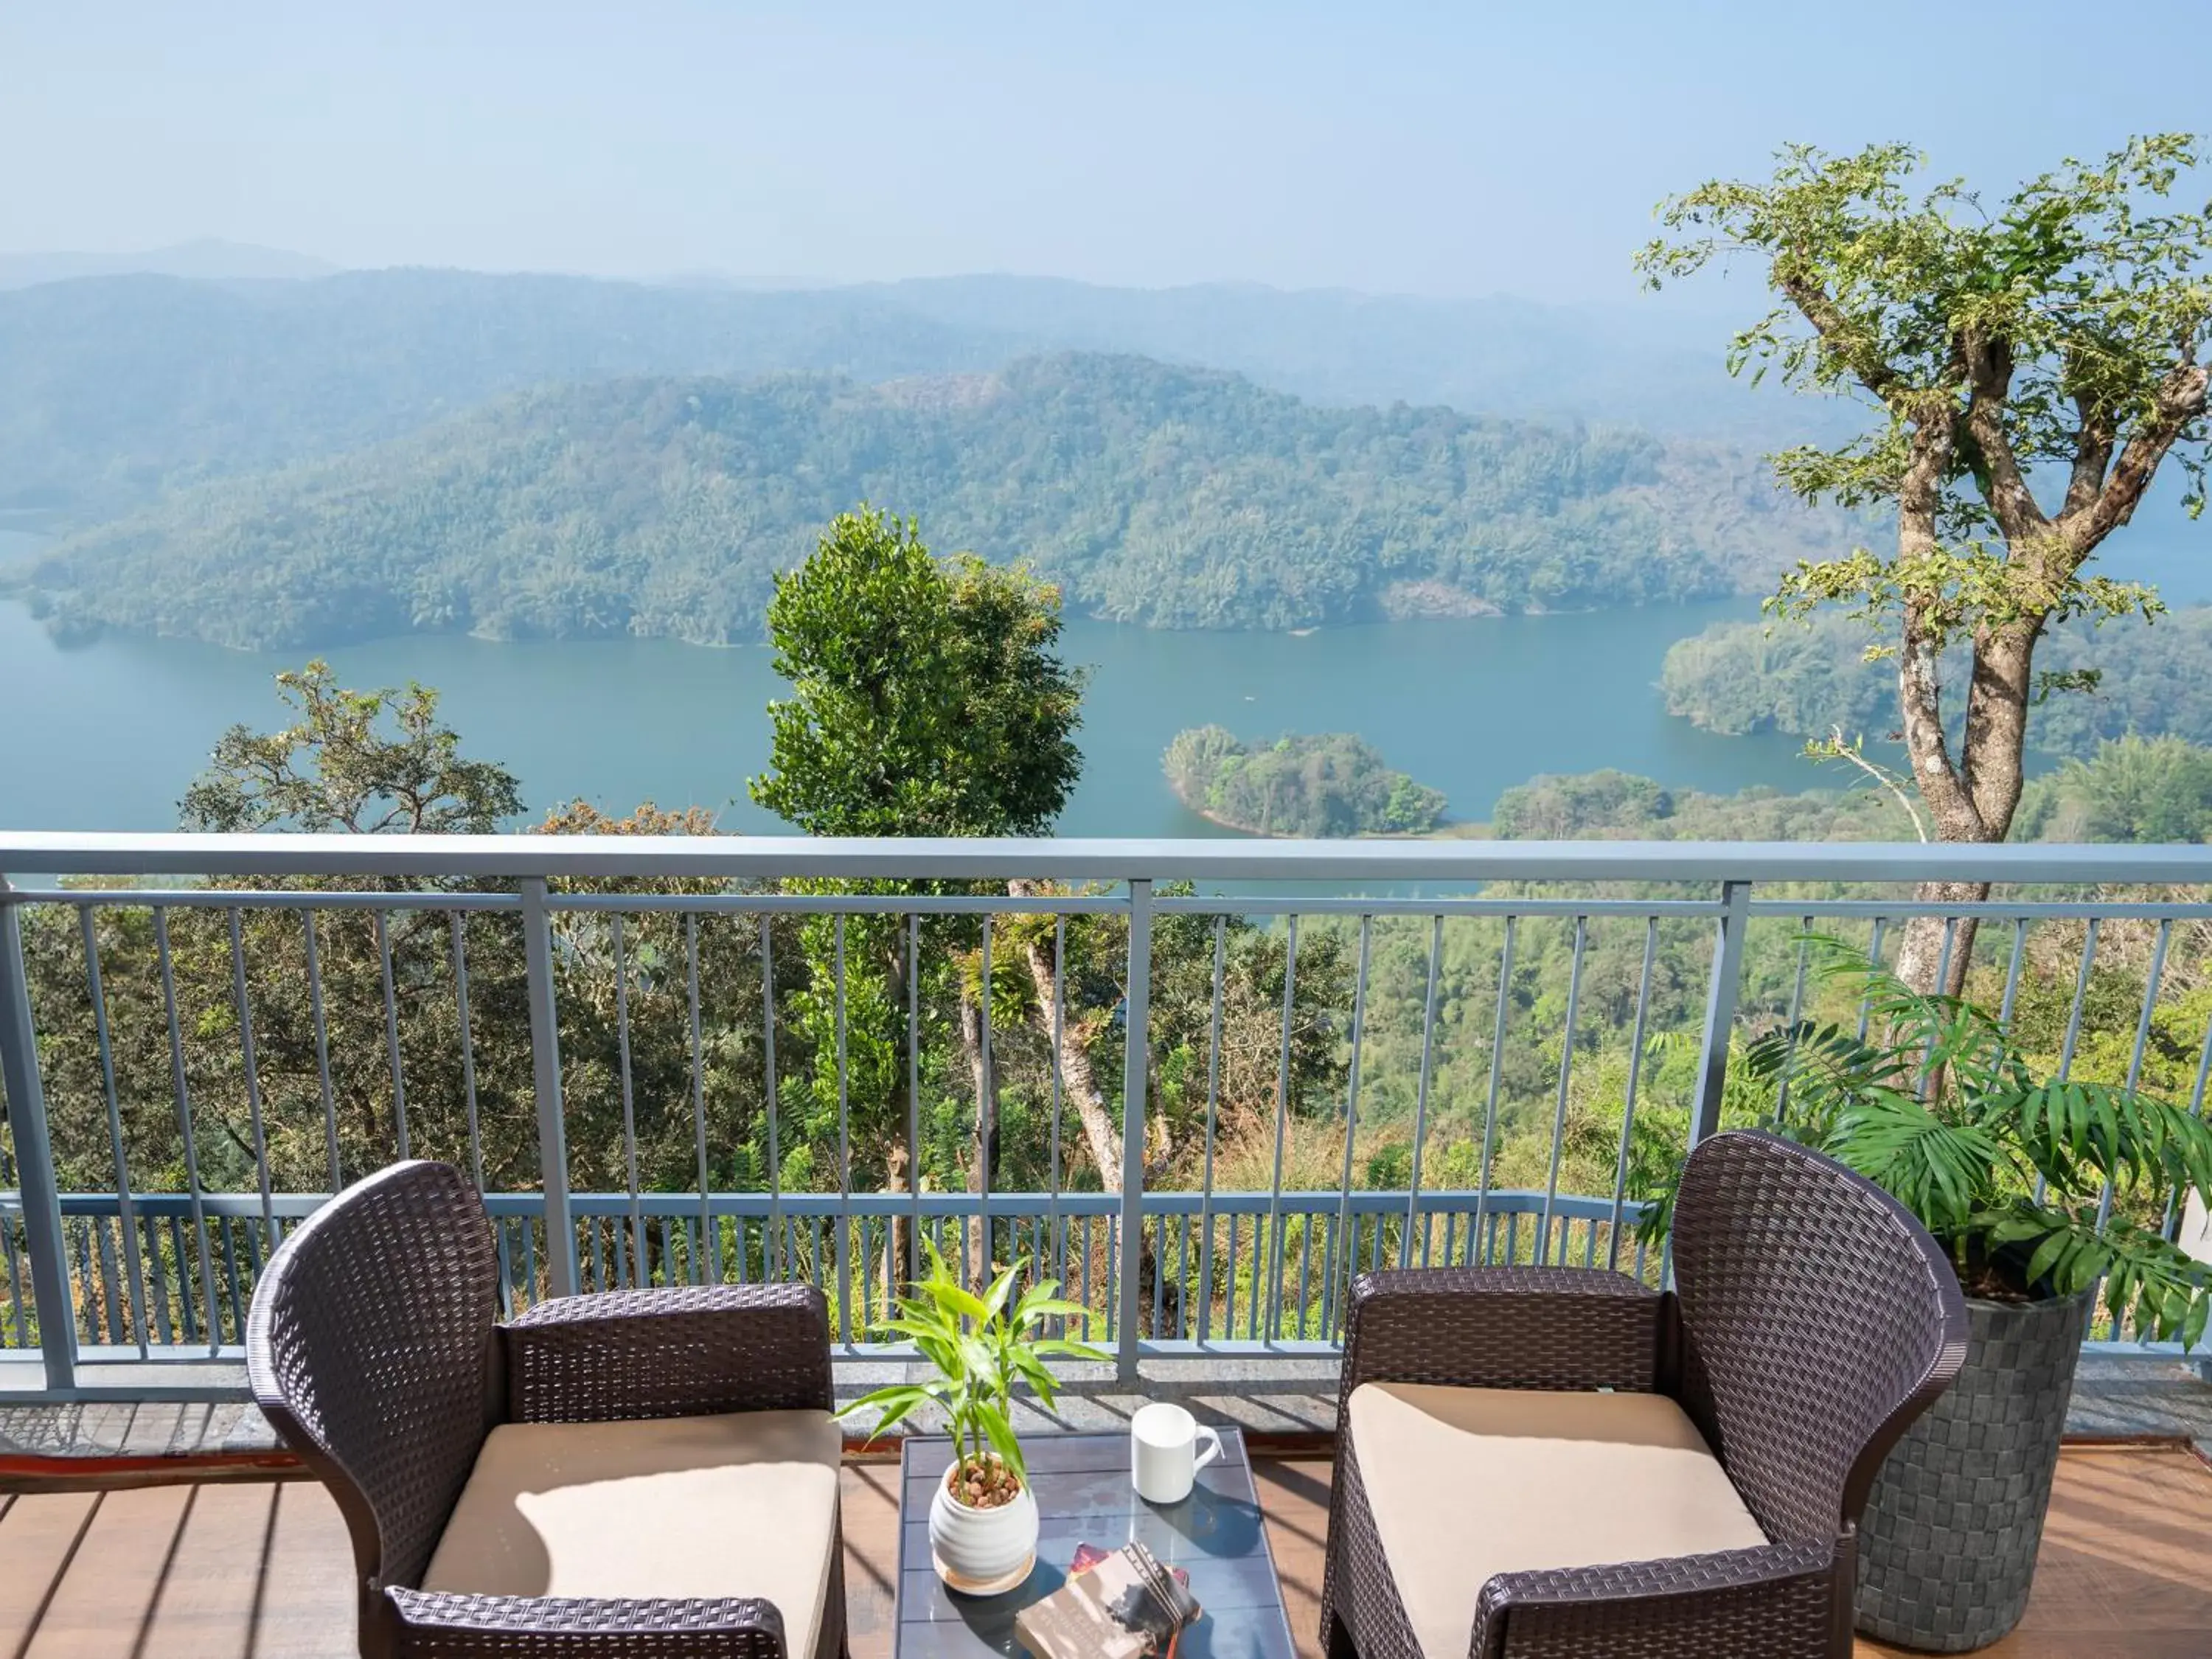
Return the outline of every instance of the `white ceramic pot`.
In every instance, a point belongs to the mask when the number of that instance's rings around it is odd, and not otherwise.
[[[1012,1589],[1026,1580],[1034,1565],[1039,1531],[1039,1516],[1032,1493],[1025,1484],[1013,1502],[993,1509],[974,1510],[953,1498],[947,1483],[952,1470],[950,1465],[936,1487],[927,1523],[933,1564],[938,1575],[951,1589],[971,1595],[992,1595]]]

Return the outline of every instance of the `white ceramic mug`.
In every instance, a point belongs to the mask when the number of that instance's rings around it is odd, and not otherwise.
[[[1222,1442],[1216,1430],[1198,1424],[1188,1411],[1175,1404],[1152,1403],[1141,1407],[1133,1415],[1131,1431],[1133,1483],[1139,1495],[1152,1504],[1170,1504],[1184,1500],[1193,1490],[1197,1472],[1222,1455]],[[1196,1442],[1201,1438],[1208,1443],[1202,1455],[1196,1450]]]

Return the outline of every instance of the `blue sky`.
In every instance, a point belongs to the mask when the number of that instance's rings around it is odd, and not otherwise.
[[[1454,295],[1506,292],[1573,301],[1629,297],[1628,261],[1658,197],[1711,174],[1751,173],[1785,138],[1842,147],[1898,136],[1923,144],[1938,168],[1999,184],[2146,129],[2212,127],[2212,94],[2179,64],[2203,52],[2208,0],[2140,0],[2118,21],[2041,0],[1863,0],[1844,7],[1720,3],[1110,6],[600,3],[112,3],[9,7],[0,36],[0,250],[129,250],[210,235],[295,249],[350,265],[410,263],[651,276],[691,270],[848,280],[995,270],[1149,285],[1225,279]]]

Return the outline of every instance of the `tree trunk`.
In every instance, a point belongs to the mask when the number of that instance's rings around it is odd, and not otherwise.
[[[993,1184],[998,1140],[997,1079],[983,1049],[981,1004],[963,991],[960,998],[959,1014],[963,1045],[968,1058],[974,1085],[975,1103],[971,1131],[967,1190],[981,1195]],[[968,1243],[967,1252],[971,1283],[980,1285],[988,1282],[992,1267],[987,1226],[980,1220]]]
[[[1123,1137],[1101,1089],[1087,1049],[1085,1029],[1066,1018],[1064,1005],[1057,1046],[1064,1097],[1075,1107],[1087,1147],[1106,1193],[1119,1194],[1122,1189]],[[1042,942],[1033,937],[1024,940],[1024,958],[1032,981],[1031,1016],[1049,1052],[1054,1047],[1054,968]],[[1148,1334],[1158,1336],[1152,1318],[1153,1293],[1161,1273],[1150,1231],[1139,1231],[1139,1310]],[[1179,1286],[1169,1285],[1162,1291],[1163,1321],[1172,1331],[1181,1331],[1182,1300]],[[1009,894],[1018,898],[1035,896],[1043,890],[1039,884],[1018,880],[1008,883]],[[1152,1100],[1158,1100],[1157,1073],[1147,1069]],[[1165,1157],[1164,1135],[1154,1137],[1162,1158]],[[1156,1127],[1162,1121],[1155,1112],[1148,1121]]]

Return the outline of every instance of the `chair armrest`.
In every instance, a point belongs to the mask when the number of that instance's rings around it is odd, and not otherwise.
[[[1479,1595],[1469,1659],[1535,1659],[1554,1654],[1582,1659],[1635,1659],[1652,1653],[1756,1654],[1777,1659],[1822,1659],[1837,1651],[1838,1611],[1836,1545],[1831,1542],[1775,1545],[1639,1563],[1501,1573],[1488,1579]]]
[[[436,1593],[392,1587],[386,1593],[394,1624],[398,1653],[406,1659],[510,1659],[520,1654],[579,1659],[654,1659],[674,1654],[702,1659],[787,1659],[783,1623],[778,1609],[767,1600],[599,1599],[510,1596]]]
[[[577,1422],[669,1418],[750,1410],[833,1408],[829,1326],[824,1296],[811,1285],[782,1284],[681,1287],[595,1293],[542,1301],[503,1329],[509,1421]]]
[[[1657,1387],[1662,1303],[1660,1295],[1623,1274],[1600,1270],[1562,1267],[1449,1267],[1385,1271],[1359,1276],[1353,1286],[1342,1376],[1342,1400],[1364,1382],[1389,1381],[1459,1386],[1572,1390],[1605,1388],[1646,1393]]]

